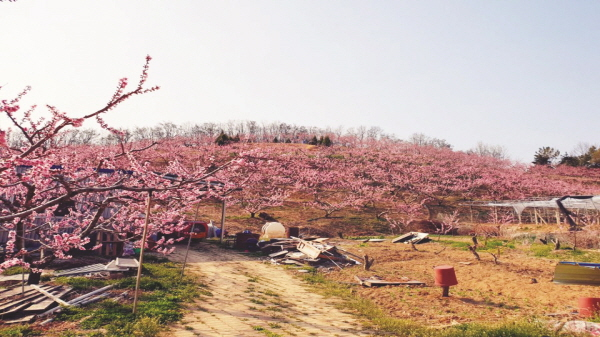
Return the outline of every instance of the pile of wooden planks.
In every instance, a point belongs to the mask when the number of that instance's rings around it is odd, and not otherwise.
[[[52,307],[57,305],[58,302],[62,302],[61,298],[71,292],[72,288],[63,286],[40,285],[42,286],[28,285],[23,286],[19,285],[11,288],[5,289],[0,291],[0,320],[3,324],[20,323],[27,323],[32,321],[36,315],[44,312]]]
[[[280,240],[263,247],[263,249],[269,249],[265,252],[275,251],[268,255],[273,263],[284,264],[293,264],[301,266],[308,264],[311,265],[318,265],[329,262],[339,267],[350,265],[361,264],[347,255],[340,252],[336,246],[325,243],[328,239],[326,238],[318,238],[310,241],[297,238],[290,238],[292,239]]]

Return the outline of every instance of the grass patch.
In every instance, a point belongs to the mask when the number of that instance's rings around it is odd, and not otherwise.
[[[484,240],[484,244],[486,244],[481,248],[488,250],[490,250],[500,248],[506,248],[515,249],[515,245],[514,242],[507,240],[503,240],[492,238],[494,239],[488,239],[486,243]]]
[[[450,240],[445,239],[438,241],[443,244],[450,246],[450,247],[462,250],[468,250],[468,248],[471,244],[472,246],[472,242],[460,241]]]
[[[111,282],[104,280],[99,280],[91,279],[84,277],[58,277],[53,282],[59,285],[67,285],[71,287],[75,290],[87,290],[99,288],[103,287],[111,283]],[[114,280],[112,283],[115,283]]]
[[[565,246],[558,250],[554,250],[554,245],[532,244],[530,248],[530,253],[536,257],[552,259],[566,261],[589,262],[597,263],[600,262],[600,253],[594,251],[584,250],[579,249],[573,250],[571,247]]]
[[[262,327],[258,326],[253,326],[252,328],[256,331],[260,332],[264,334],[269,337],[282,337],[281,335],[274,333]]]
[[[56,317],[56,321],[65,321],[78,322],[78,327],[83,330],[105,329],[106,333],[102,336],[135,336],[152,337],[157,335],[165,325],[180,320],[183,316],[183,303],[188,302],[201,295],[210,295],[205,286],[196,282],[192,277],[181,277],[181,267],[173,263],[148,262],[143,265],[143,276],[141,280],[141,288],[144,292],[139,298],[136,315],[132,314],[133,308],[131,303],[122,303],[109,299],[83,308],[71,307],[66,308]],[[100,287],[112,283],[116,283],[117,287],[123,289],[135,289],[135,276],[119,280],[109,281],[90,280],[83,278],[62,278],[61,282],[82,289],[88,289]]]
[[[8,276],[21,274],[23,273],[28,274],[29,272],[29,270],[24,268],[20,266],[14,266],[4,270],[1,274],[5,276]]]
[[[34,328],[29,325],[22,325],[18,326],[14,326],[4,327],[0,328],[0,337],[20,337],[39,336],[43,336],[43,331]]]

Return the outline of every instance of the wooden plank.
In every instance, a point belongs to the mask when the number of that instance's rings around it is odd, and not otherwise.
[[[366,280],[362,283],[370,287],[375,286],[381,286],[402,285],[422,285],[426,284],[424,282],[416,281],[393,282],[390,281],[378,280]]]
[[[2,322],[5,324],[11,324],[24,323],[28,323],[32,321],[35,317],[35,315],[31,315],[24,317],[13,320],[5,321]]]
[[[314,259],[318,258],[321,253],[321,250],[315,247],[309,243],[304,241],[302,241],[298,243],[297,249],[301,252],[308,256],[310,258]]]
[[[329,259],[327,260],[346,262],[344,261],[349,261],[344,257],[340,257],[329,254],[319,254],[318,258]]]
[[[423,285],[426,283],[419,281],[398,281],[400,282],[387,281],[383,280],[376,276],[375,277],[367,278],[362,278],[358,276],[355,275],[355,279],[362,285],[369,286],[369,287],[376,286],[399,285]]]
[[[286,264],[294,264],[300,266],[304,266],[304,263],[299,262],[295,260],[287,259],[282,261],[279,263]]]
[[[10,310],[15,307],[19,306],[24,303],[29,303],[37,298],[43,297],[43,295],[36,291],[32,289],[25,293],[27,294],[23,297],[19,297],[13,301],[5,303],[2,305],[0,305],[0,313],[4,313]]]
[[[356,275],[354,276],[357,281],[358,281],[360,285],[363,285],[363,278],[361,278]]]
[[[47,310],[56,302],[50,298],[46,298],[46,299],[37,303],[33,304],[25,309],[24,309],[23,313],[38,312]],[[60,297],[59,298],[65,295],[71,291],[72,291],[72,288],[68,287],[67,288],[61,289],[56,289],[60,291],[54,295],[58,297]]]
[[[272,258],[286,255],[288,252],[287,250],[283,250],[275,253],[270,254],[269,257],[273,257]]]
[[[32,288],[38,291],[44,295],[50,298],[60,304],[66,306],[70,306],[70,304],[64,301],[63,300],[47,291],[36,285],[31,285]]]
[[[20,285],[16,286],[7,290],[7,291],[0,294],[0,300],[19,294],[22,292],[22,287],[23,286]],[[31,291],[32,289],[28,286],[30,285],[25,285],[25,292]]]
[[[15,316],[17,315],[12,315],[19,312],[28,307],[33,303],[31,302],[25,302],[17,306],[13,307],[9,310],[2,313],[2,317],[8,317]],[[38,300],[40,299],[35,299]]]
[[[316,238],[318,239],[314,239],[313,242],[317,242],[321,243],[326,241],[330,239],[328,238]]]

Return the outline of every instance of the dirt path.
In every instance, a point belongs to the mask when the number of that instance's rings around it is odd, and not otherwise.
[[[188,254],[186,273],[194,273],[200,275],[203,282],[207,284],[213,296],[207,297],[190,306],[190,310],[180,324],[173,327],[161,336],[242,336],[246,337],[283,336],[370,336],[371,334],[362,330],[359,320],[351,315],[343,312],[335,307],[335,300],[313,293],[299,280],[277,266],[269,265],[234,252],[210,244],[200,243]],[[169,258],[175,261],[183,261],[185,253],[185,246],[181,246]]]

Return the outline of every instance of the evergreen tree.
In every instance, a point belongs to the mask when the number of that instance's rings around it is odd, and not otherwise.
[[[551,165],[554,160],[560,155],[560,151],[551,147],[545,147],[537,149],[539,150],[534,154],[534,160],[532,163],[536,165]]]
[[[227,145],[230,141],[231,140],[229,136],[222,131],[221,132],[217,138],[215,139],[215,143],[220,146]]]

